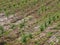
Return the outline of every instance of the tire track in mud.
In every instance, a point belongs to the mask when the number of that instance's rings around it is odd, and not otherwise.
[[[14,19],[13,16],[11,16],[9,17],[10,19],[7,20],[5,20],[5,22],[6,24],[4,24],[2,23],[3,25],[9,25],[11,19],[13,21],[15,19],[15,21],[21,20],[20,19],[17,20],[17,18],[20,18],[20,17],[15,17]],[[33,12],[37,12],[35,11],[35,8]],[[37,8],[36,10],[39,9]],[[34,14],[30,11],[31,13]],[[11,18],[12,17],[12,18]],[[21,17],[22,18],[22,17]],[[12,19],[13,19],[13,20]]]
[[[30,28],[29,31],[31,28],[30,29],[31,25],[34,26],[32,28],[37,25],[36,23],[38,22],[35,22],[28,27]],[[22,21],[20,20],[19,20],[20,22]],[[54,3],[50,4],[51,5]],[[19,23],[18,21],[17,24]],[[15,22],[14,24],[16,24]],[[54,9],[53,8],[53,10],[54,10]],[[47,12],[48,12],[48,11],[47,10]],[[33,14],[34,16],[34,13]],[[39,19],[39,18],[38,17],[38,19]]]
[[[38,10],[38,8],[39,10],[41,6],[43,6],[42,4],[40,7],[40,4],[36,4],[38,5],[32,10],[31,10],[24,14],[24,17],[26,17],[32,14]],[[48,3],[43,4],[46,5]],[[48,4],[50,2],[49,0]],[[53,2],[52,0],[51,2]]]
[[[31,12],[35,12],[36,14],[36,11],[29,11]],[[26,15],[30,14],[31,15],[35,13],[29,14],[31,13],[29,13]]]
[[[34,13],[32,15],[34,15]],[[36,12],[35,12],[36,13]]]
[[[15,15],[14,16],[11,16],[8,18],[8,20],[5,21],[8,21],[9,24],[10,22],[12,23],[12,22],[15,22],[22,19],[23,17],[22,15],[18,15],[18,18],[17,15],[15,16]],[[32,11],[30,10],[29,12],[25,13],[25,15],[29,15],[36,11],[39,8],[41,7],[37,5],[37,8],[35,7]],[[8,20],[10,20],[9,22]],[[13,18],[13,17],[15,17]],[[36,8],[36,9],[35,8]],[[25,16],[24,16],[25,17]],[[6,23],[7,23],[7,22]]]
[[[28,30],[32,31],[30,30],[32,29],[36,26],[37,26],[36,22],[35,22],[31,24],[27,30]],[[55,9],[49,11],[51,11],[51,12],[55,11]],[[47,10],[47,12],[48,12],[48,11]],[[34,27],[34,25],[35,25],[35,26]],[[29,29],[29,28],[30,28],[31,29]]]

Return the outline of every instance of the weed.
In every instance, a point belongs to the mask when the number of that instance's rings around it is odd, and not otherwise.
[[[33,37],[34,36],[30,33],[29,32],[28,36],[31,40]]]
[[[40,31],[44,31],[44,26],[42,24],[40,27]]]
[[[25,43],[23,44],[27,43],[27,37],[24,33],[21,38],[22,43]]]
[[[54,42],[50,42],[50,45],[55,45]]]

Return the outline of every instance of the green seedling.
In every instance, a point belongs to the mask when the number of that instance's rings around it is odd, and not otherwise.
[[[0,24],[0,35],[3,35],[4,31],[3,25],[2,27]]]
[[[44,25],[41,25],[40,27],[40,31],[44,31]]]

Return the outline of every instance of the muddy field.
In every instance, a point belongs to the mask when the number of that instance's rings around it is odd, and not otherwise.
[[[0,45],[60,45],[60,0],[14,0],[16,1],[12,0],[8,0],[4,1],[5,0],[0,0]]]

